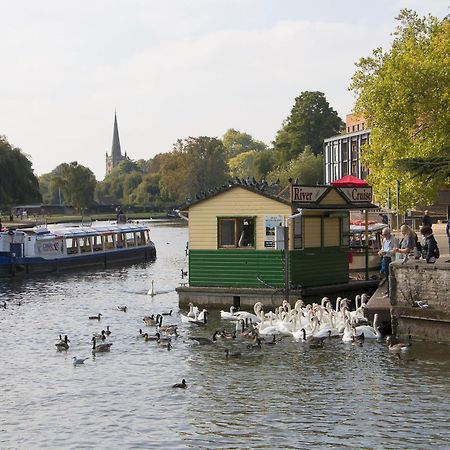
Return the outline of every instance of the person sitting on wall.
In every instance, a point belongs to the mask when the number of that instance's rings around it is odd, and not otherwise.
[[[382,257],[381,266],[380,272],[385,276],[387,283],[387,290],[385,293],[385,297],[390,295],[389,270],[389,265],[392,261],[393,251],[394,248],[398,247],[398,240],[392,235],[389,227],[385,227],[382,231],[382,237],[383,235],[382,243],[382,247],[378,254]]]
[[[421,229],[421,233],[424,237],[425,242],[423,246],[423,257],[427,263],[435,263],[437,258],[439,258],[440,254],[436,239],[434,238],[433,233],[431,227],[423,226]]]

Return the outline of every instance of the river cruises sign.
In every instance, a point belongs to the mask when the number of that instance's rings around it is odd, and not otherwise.
[[[310,186],[292,185],[291,192],[291,203],[306,203],[313,204],[317,203],[326,191],[330,188],[326,186]]]
[[[359,203],[357,204],[366,203],[372,203],[372,186],[366,186],[364,187],[341,187],[339,188],[350,201],[352,203]]]

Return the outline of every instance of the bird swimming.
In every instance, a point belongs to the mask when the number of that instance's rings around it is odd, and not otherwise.
[[[117,306],[117,308],[119,311],[126,312],[128,308],[126,307],[128,306]]]
[[[65,335],[64,339],[61,339],[61,334],[60,337],[60,341],[57,343],[55,345],[58,351],[61,351],[68,350],[69,346],[68,342],[70,342],[67,335]]]
[[[75,366],[80,365],[85,363],[83,362],[90,358],[79,358],[75,356],[71,359],[73,359],[73,365]]]
[[[96,354],[94,353],[106,352],[110,351],[110,347],[112,346],[112,343],[105,343],[97,345],[96,344],[96,340],[94,336],[92,339],[93,344],[92,349],[92,353]]]
[[[97,313],[99,314],[96,316],[89,316],[89,319],[92,320],[100,320],[102,315],[101,313]]]
[[[187,387],[186,380],[184,379],[182,379],[181,383],[176,383],[171,387],[175,388],[179,388],[186,389]]]

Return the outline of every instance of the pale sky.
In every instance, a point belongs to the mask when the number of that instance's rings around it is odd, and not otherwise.
[[[133,159],[148,159],[161,152],[170,151],[177,138],[203,135],[220,138],[229,127],[249,133],[255,138],[270,144],[293,106],[295,97],[305,90],[321,91],[343,120],[353,107],[354,97],[348,88],[357,60],[380,46],[388,50],[399,10],[406,7],[423,15],[430,14],[442,18],[449,13],[449,0],[202,0],[0,0],[0,133],[30,156],[37,176],[49,172],[61,163],[75,161],[90,168],[100,181],[105,175],[105,153],[111,151],[114,113],[116,109],[122,148]]]

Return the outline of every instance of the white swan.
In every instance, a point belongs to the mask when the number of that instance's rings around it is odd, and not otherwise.
[[[374,314],[373,326],[367,325],[363,325],[355,327],[355,332],[356,336],[361,336],[359,335],[364,334],[365,339],[379,339],[383,338],[377,326],[378,317],[378,313]]]
[[[229,312],[222,310],[220,311],[220,315],[222,320],[238,320],[238,317],[234,316],[234,313],[236,309],[234,306],[231,306]]]

